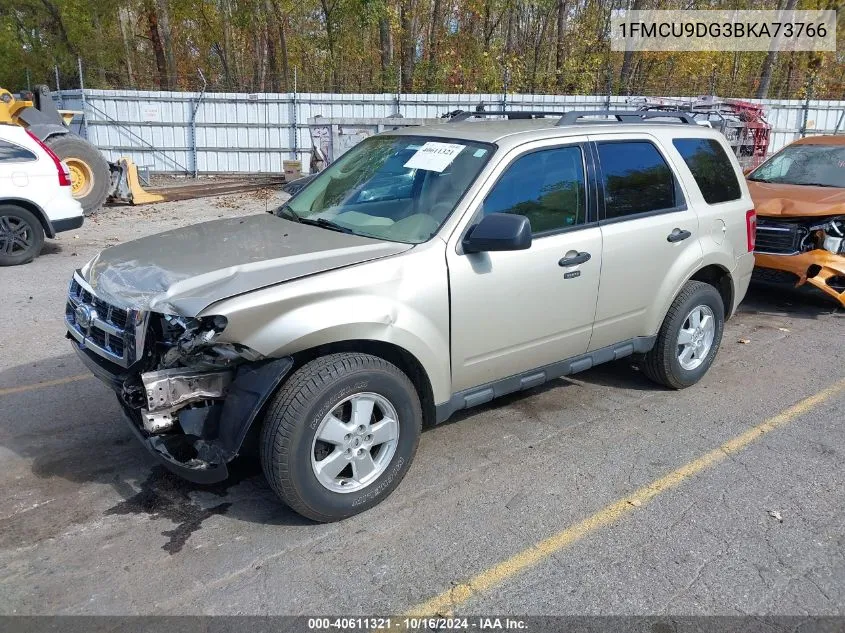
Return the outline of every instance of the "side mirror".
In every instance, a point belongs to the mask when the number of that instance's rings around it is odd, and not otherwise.
[[[525,216],[510,214],[494,213],[484,217],[478,224],[471,228],[463,241],[464,252],[471,253],[494,251],[503,251],[522,250],[530,248],[532,241],[532,232],[529,220]]]

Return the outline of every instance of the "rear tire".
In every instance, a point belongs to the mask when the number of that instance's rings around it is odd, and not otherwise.
[[[106,200],[109,192],[111,177],[109,166],[102,154],[96,148],[83,138],[70,134],[49,137],[45,142],[60,159],[65,162],[71,172],[72,190],[73,197],[79,201],[83,208],[83,212],[87,216],[100,208]]]
[[[640,367],[652,381],[673,389],[687,388],[699,381],[710,367],[720,346],[724,325],[724,305],[720,294],[713,286],[699,281],[689,281],[683,287],[669,309],[661,327],[654,347],[646,356]]]
[[[44,230],[38,218],[31,212],[15,205],[0,205],[0,266],[8,266],[24,264],[30,262],[40,253],[44,240]]]
[[[409,378],[395,366],[378,357],[359,353],[338,353],[315,359],[297,370],[282,386],[270,404],[264,419],[260,444],[262,466],[269,484],[280,498],[296,512],[315,521],[326,522],[339,520],[362,512],[380,503],[396,488],[406,473],[415,454],[421,432],[422,414],[419,397]]]

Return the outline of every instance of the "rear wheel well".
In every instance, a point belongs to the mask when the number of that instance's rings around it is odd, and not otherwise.
[[[722,299],[724,306],[726,319],[730,316],[733,303],[733,285],[730,273],[723,267],[715,264],[711,264],[701,269],[694,274],[690,279],[706,283],[714,287],[719,293]]]
[[[419,395],[423,414],[423,426],[432,426],[435,422],[435,407],[433,393],[430,380],[424,368],[414,355],[403,348],[393,344],[380,341],[363,339],[343,341],[322,345],[293,354],[294,366],[291,370],[290,375],[303,365],[316,358],[330,354],[342,352],[355,352],[369,354],[383,359],[393,364],[406,374],[416,388]]]
[[[0,204],[8,204],[17,206],[31,212],[39,221],[47,237],[51,238],[55,237],[52,227],[41,208],[27,200],[8,198],[10,199],[2,198],[0,200]]]

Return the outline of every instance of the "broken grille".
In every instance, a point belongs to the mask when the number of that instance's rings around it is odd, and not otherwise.
[[[795,223],[775,222],[758,217],[756,232],[755,252],[766,254],[791,255],[800,253],[802,244],[808,233],[805,227]]]
[[[124,367],[130,366],[137,359],[136,350],[142,346],[145,320],[142,312],[131,310],[126,310],[110,304],[97,297],[76,273],[70,284],[65,313],[65,321],[69,332],[82,348],[87,349],[108,360]]]

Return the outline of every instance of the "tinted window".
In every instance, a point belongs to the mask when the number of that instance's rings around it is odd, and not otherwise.
[[[496,213],[509,213],[523,215],[529,219],[533,233],[539,234],[585,223],[586,212],[585,178],[581,148],[572,146],[534,152],[521,157],[510,165],[485,199],[483,209],[485,214]]]
[[[714,204],[739,199],[741,195],[741,189],[731,162],[721,145],[715,139],[674,139],[673,143],[692,173],[705,201],[709,204]]]
[[[13,144],[6,141],[0,140],[0,162],[22,162],[36,160],[36,155],[32,152],[21,147]]]
[[[674,177],[669,167],[654,145],[646,141],[629,141],[625,142],[598,143],[598,150],[602,173],[605,196],[605,218],[610,219],[630,215],[673,208],[677,206]]]

